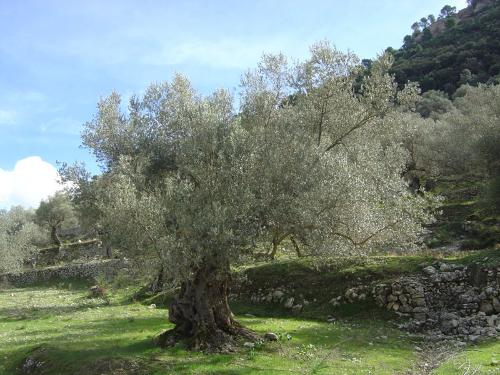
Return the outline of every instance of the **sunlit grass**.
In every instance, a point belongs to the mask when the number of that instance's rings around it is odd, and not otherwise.
[[[131,301],[135,290],[126,288],[110,289],[109,298],[89,298],[88,284],[76,281],[40,287],[0,289],[0,375],[13,375],[23,359],[35,348],[43,348],[44,374],[284,374],[419,374],[418,369],[414,370],[416,362],[424,360],[415,346],[421,346],[421,341],[395,328],[394,317],[369,305],[343,305],[334,309],[327,301],[332,297],[325,292],[339,292],[352,280],[360,277],[391,278],[420,269],[422,265],[437,259],[424,254],[404,257],[390,256],[341,259],[323,264],[323,268],[319,271],[311,259],[279,260],[248,269],[242,268],[238,272],[249,272],[256,288],[294,285],[294,293],[315,294],[307,297],[318,302],[305,307],[301,315],[294,315],[281,306],[270,304],[253,305],[241,300],[232,304],[239,321],[259,333],[274,332],[281,338],[278,342],[267,342],[248,349],[241,344],[237,353],[212,355],[187,351],[181,346],[162,351],[153,345],[153,337],[173,326],[167,320],[168,312],[165,308],[148,308],[153,300],[143,299],[143,303]],[[441,365],[435,374],[463,374],[464,368],[479,369],[485,374],[499,374],[500,368],[497,364],[500,343],[493,341],[470,347]],[[497,248],[478,252],[458,253],[439,260],[449,262],[498,264],[500,260]],[[334,323],[326,323],[326,316],[332,314],[338,318]],[[101,367],[103,363],[113,365]]]
[[[86,289],[64,289],[54,287],[0,290],[0,374],[10,375],[31,350],[38,347],[45,348],[46,374],[72,374],[86,368],[91,369],[93,363],[102,358],[126,358],[137,362],[150,373],[159,374],[179,373],[214,374],[227,373],[236,374],[311,373],[320,374],[343,373],[349,374],[366,373],[390,374],[409,367],[414,358],[412,342],[398,331],[388,326],[385,322],[365,320],[329,323],[292,317],[269,317],[262,315],[254,317],[238,316],[241,322],[262,334],[271,331],[280,335],[280,342],[257,344],[255,348],[241,348],[237,353],[221,355],[209,355],[187,351],[180,346],[165,351],[154,347],[152,340],[154,336],[171,326],[166,319],[167,311],[163,309],[152,309],[138,303],[122,303],[122,298],[111,298],[110,303],[100,299],[88,299]]]

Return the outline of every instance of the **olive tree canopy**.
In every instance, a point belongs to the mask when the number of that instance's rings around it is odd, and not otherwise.
[[[21,267],[24,260],[34,253],[36,249],[35,242],[41,239],[41,234],[38,227],[33,221],[33,213],[18,206],[12,208],[8,211],[0,210],[0,273],[18,271]]]
[[[267,241],[278,242],[291,237],[316,255],[365,254],[379,246],[410,247],[418,241],[423,225],[431,219],[426,209],[430,203],[425,196],[412,194],[402,176],[408,155],[402,144],[405,123],[400,119],[416,99],[416,89],[411,85],[400,92],[387,72],[391,63],[389,55],[380,56],[363,80],[360,93],[355,88],[360,65],[356,56],[339,52],[324,42],[311,47],[311,57],[302,64],[290,65],[283,55],[265,55],[256,69],[244,75],[241,86],[240,109],[234,110],[234,99],[227,91],[219,90],[206,97],[197,94],[187,79],[177,75],[171,83],[152,84],[142,97],[132,97],[127,114],[121,111],[120,95],[114,93],[99,102],[96,116],[84,126],[83,144],[92,151],[103,167],[100,203],[103,223],[110,229],[115,242],[127,251],[152,253],[181,287],[170,307],[169,318],[176,328],[159,336],[159,343],[164,346],[186,339],[191,348],[209,350],[231,350],[234,336],[256,339],[255,334],[238,324],[231,313],[227,299],[230,282],[230,265],[252,251],[256,243]]]
[[[58,231],[63,224],[68,225],[74,225],[78,223],[72,203],[66,194],[62,192],[58,192],[47,199],[40,202],[40,204],[35,213],[37,224],[50,228],[51,239],[55,245],[61,246],[61,242],[58,235]]]

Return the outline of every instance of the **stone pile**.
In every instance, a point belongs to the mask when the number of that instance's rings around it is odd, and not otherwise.
[[[500,279],[500,267],[465,266],[457,264],[436,263],[423,268],[422,276],[401,278],[389,284],[380,284],[373,286],[372,295],[378,305],[394,311],[402,316],[411,318],[409,322],[401,326],[411,331],[423,331],[431,334],[435,337],[454,335],[466,341],[476,341],[485,337],[493,337],[498,335],[500,331]]]
[[[496,336],[500,338],[500,266],[492,266],[473,264],[468,266],[441,262],[421,265],[421,272],[383,283],[377,282],[370,283],[359,280],[341,293],[328,294],[330,305],[334,307],[348,303],[372,303],[395,313],[407,321],[399,326],[411,332],[421,332],[434,338],[453,338],[462,341],[477,341],[483,338]],[[280,305],[296,313],[300,313],[310,302],[315,303],[316,299],[310,301],[290,287],[279,286],[267,289],[251,290],[250,298],[253,303],[271,303]],[[238,293],[231,296],[234,300],[242,296]],[[487,258],[482,260],[487,264]]]
[[[301,312],[304,307],[305,306],[309,305],[309,301],[305,299],[303,295],[299,295],[298,297],[295,297],[293,291],[289,291],[284,288],[276,288],[268,291],[264,291],[260,289],[255,293],[251,295],[250,300],[254,303],[269,303],[282,304],[284,308],[289,309],[297,313]],[[237,298],[236,294],[233,298]]]
[[[402,278],[390,284],[377,284],[372,289],[372,295],[378,305],[402,314],[412,314],[416,319],[425,320],[428,310],[425,291],[423,286],[417,279],[411,278]]]

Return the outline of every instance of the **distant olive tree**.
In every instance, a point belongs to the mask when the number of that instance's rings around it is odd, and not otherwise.
[[[73,205],[68,197],[65,193],[59,192],[45,200],[42,200],[35,212],[36,222],[40,225],[49,228],[51,240],[58,246],[62,244],[58,234],[59,230],[63,224],[68,225],[76,225],[77,221]]]
[[[361,65],[355,55],[339,53],[326,42],[311,47],[311,57],[303,63],[291,66],[283,55],[265,55],[258,67],[243,76],[239,110],[234,109],[232,96],[222,89],[206,97],[197,94],[185,78],[177,75],[171,83],[152,84],[142,97],[132,97],[127,114],[122,113],[119,94],[114,93],[99,102],[96,116],[84,127],[83,142],[99,160],[103,169],[100,179],[107,189],[100,189],[99,204],[102,219],[116,244],[133,254],[151,254],[181,287],[169,310],[169,319],[176,327],[158,336],[158,344],[166,347],[184,339],[192,349],[231,350],[236,337],[242,336],[249,340],[257,339],[256,334],[240,325],[234,318],[228,303],[231,265],[256,249],[256,244],[266,241],[279,242],[287,238],[307,247],[310,253],[319,255],[366,254],[379,247],[410,248],[419,240],[424,224],[430,221],[429,200],[425,195],[413,195],[402,175],[409,156],[402,143],[405,132],[402,126],[403,111],[410,111],[417,96],[413,85],[399,91],[388,72],[392,60],[389,53],[374,61],[358,92],[354,88]]]
[[[412,31],[413,31],[413,35],[415,35],[419,33],[420,33],[421,29],[421,24],[418,22],[414,22],[411,27]]]
[[[428,19],[427,17],[423,17],[421,18],[419,23],[421,28],[423,29],[428,28],[426,27],[430,24]]]
[[[99,203],[99,199],[102,195],[102,190],[106,188],[104,178],[98,178],[98,176],[93,176],[90,172],[86,170],[85,165],[79,162],[72,164],[62,163],[59,169],[62,183],[66,185],[65,190],[72,204],[79,224],[87,233],[99,239],[101,243],[104,247],[108,258],[112,258],[112,246],[109,238],[110,232],[105,226],[102,219],[103,215]]]
[[[441,19],[448,18],[448,17],[456,15],[456,8],[455,6],[445,5],[441,10],[438,18]]]
[[[435,92],[429,92],[417,106],[421,113],[437,120],[412,120],[415,125],[413,154],[417,168],[430,172],[435,176],[450,175],[469,173],[483,176],[488,179],[493,178],[500,172],[500,109],[500,85],[480,85],[476,87],[465,85],[458,89],[454,99],[451,103],[440,94]]]
[[[495,215],[500,215],[500,89],[500,85],[481,85],[477,87],[465,86],[465,93],[455,99],[454,104],[457,110],[446,119],[450,127],[463,134],[460,139],[466,140],[462,143],[470,156],[464,160],[464,166],[471,173],[483,173],[486,181],[486,186],[481,198],[485,210]]]
[[[430,90],[422,94],[421,100],[417,101],[416,110],[425,118],[431,118],[435,120],[439,118],[444,114],[450,111],[453,107],[452,103],[447,94],[440,91]]]
[[[492,175],[496,173],[500,157],[499,150],[500,138],[500,85],[489,86],[484,84],[477,87],[463,86],[461,94],[453,101],[454,109],[448,113],[443,118],[447,132],[447,138],[444,142],[448,147],[443,146],[449,160],[455,164],[456,168]]]
[[[21,206],[11,208],[9,211],[4,210],[0,210],[0,273],[7,272],[13,272],[17,271],[21,268],[23,261],[34,254],[36,250],[36,242],[40,240],[42,236],[39,227],[33,222],[34,216],[32,211],[23,209]]]

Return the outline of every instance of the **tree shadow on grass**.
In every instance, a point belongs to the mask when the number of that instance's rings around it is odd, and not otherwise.
[[[76,337],[71,337],[71,344],[62,338],[49,340],[26,347],[10,353],[9,358],[8,374],[19,374],[22,365],[29,356],[36,350],[43,350],[43,356],[36,359],[44,363],[37,374],[55,374],[59,375],[70,374],[74,375],[81,374],[121,375],[170,374],[232,374],[243,375],[260,373],[264,374],[275,373],[283,370],[261,366],[251,363],[235,363],[237,354],[207,354],[188,351],[180,346],[164,350],[155,347],[152,339],[134,339],[130,342],[120,338],[121,331],[117,337],[98,341],[75,341]],[[99,326],[105,329],[104,333],[117,333],[114,326],[106,327],[104,323]]]
[[[327,318],[331,316],[344,319],[353,319],[357,321],[372,321],[375,319],[382,321],[393,321],[399,319],[395,314],[384,309],[378,308],[373,301],[367,301],[352,303],[348,303],[335,307],[328,303],[318,303],[307,306],[299,313],[295,313],[291,310],[286,308],[282,305],[274,303],[263,303],[255,304],[245,300],[241,300],[231,302],[232,311],[237,315],[244,317],[248,315],[257,317],[294,319],[325,322]]]
[[[30,320],[46,318],[46,317],[54,315],[65,315],[74,313],[92,308],[109,306],[108,302],[102,300],[97,302],[97,301],[88,300],[74,305],[31,306],[19,307],[8,307],[0,308],[0,323],[4,323],[22,320]]]
[[[298,347],[305,347],[309,344],[319,347],[326,353],[308,364],[312,369],[316,368],[322,371],[331,367],[333,359],[327,354],[336,347],[343,351],[352,353],[361,352],[368,356],[371,351],[390,351],[397,354],[398,345],[394,340],[395,334],[394,329],[389,340],[377,340],[374,347],[367,346],[371,336],[387,333],[379,326],[372,329],[368,326],[357,328],[350,325],[334,327],[332,331],[328,331],[329,325],[295,317],[287,319],[293,322],[292,339],[266,344],[254,351],[242,349],[240,353],[208,355],[190,352],[181,347],[177,347],[161,350],[155,347],[152,338],[164,330],[172,327],[165,317],[139,317],[127,318],[122,317],[74,323],[65,328],[35,330],[29,333],[37,337],[44,337],[42,342],[31,340],[25,343],[24,347],[9,353],[9,359],[14,358],[9,374],[15,374],[15,371],[34,347],[43,347],[47,366],[44,374],[93,374],[97,368],[100,374],[182,374],[186,373],[239,375],[289,372],[286,356],[277,358],[277,362],[269,362],[259,363],[258,357],[276,355],[284,348],[291,356]],[[261,318],[245,318],[244,323],[253,328],[265,325],[266,316]],[[128,366],[123,365],[125,360],[130,361]],[[405,350],[400,350],[400,354],[406,354]],[[305,323],[314,324],[311,328]],[[305,327],[300,326],[302,321]],[[252,360],[252,354],[256,359]],[[244,361],[239,358],[244,357]]]

